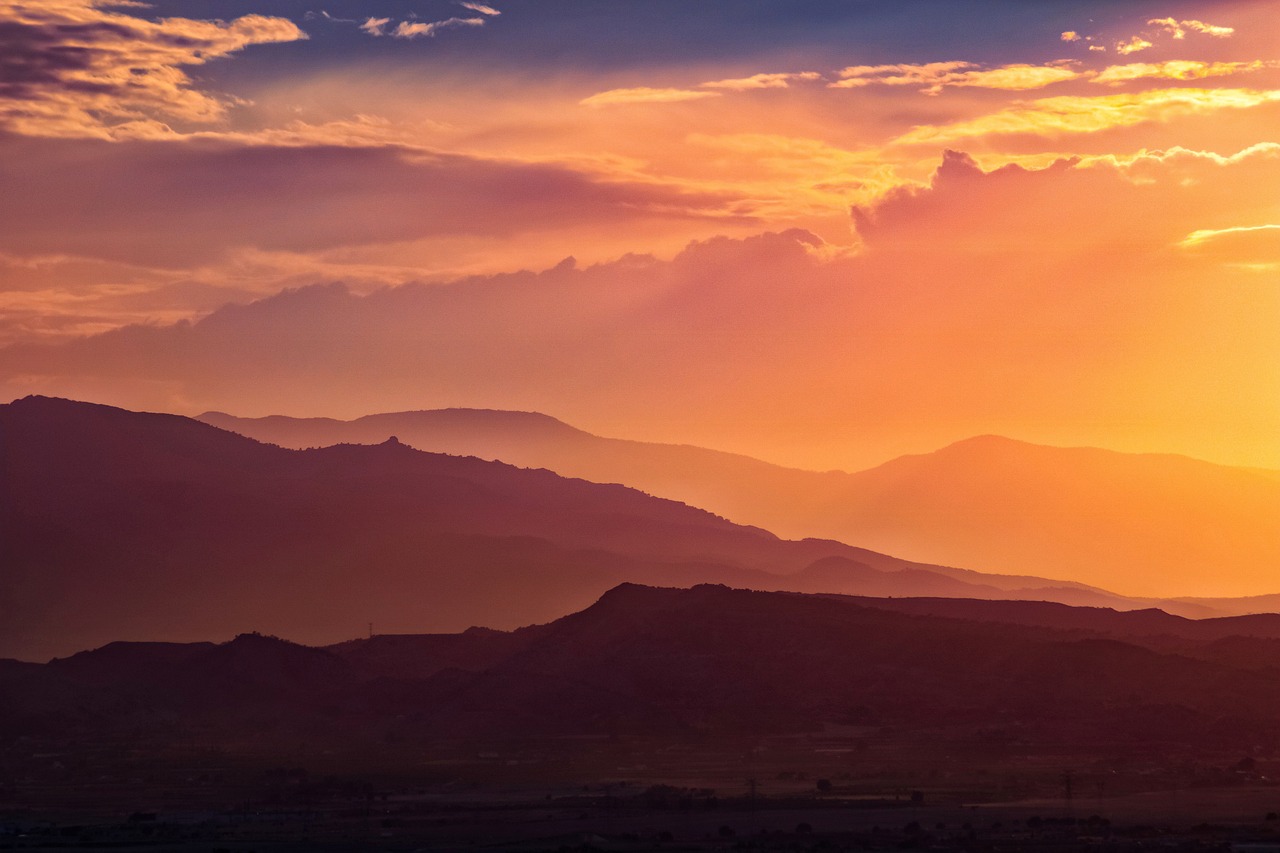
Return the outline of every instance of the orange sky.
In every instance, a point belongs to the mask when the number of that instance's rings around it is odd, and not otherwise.
[[[0,1],[18,63],[0,66],[0,397],[54,393],[144,409],[350,416],[385,410],[465,405],[542,410],[603,434],[704,444],[807,467],[859,467],[982,432],[1051,443],[1179,452],[1228,463],[1280,468],[1280,22],[1270,2],[1059,4],[1037,13],[1000,4],[755,4],[748,7],[514,2],[479,11],[454,4],[339,4],[304,14],[296,3],[161,3],[152,9],[101,7],[85,0]]]

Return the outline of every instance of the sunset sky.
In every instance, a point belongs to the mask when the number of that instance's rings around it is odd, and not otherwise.
[[[83,0],[0,0],[0,399],[46,393],[146,410],[353,417],[372,412],[462,406],[543,411],[601,435],[701,444],[804,467],[853,469],[989,432],[1042,443],[1181,453],[1235,465],[1280,468],[1280,19],[1274,2],[978,2],[974,0],[491,0],[165,0],[108,4]]]

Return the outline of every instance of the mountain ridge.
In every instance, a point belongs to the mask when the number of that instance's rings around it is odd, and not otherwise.
[[[477,458],[422,452],[397,441],[296,450],[266,444],[179,416],[141,413],[53,398],[30,397],[0,407],[0,526],[10,558],[0,586],[0,656],[41,658],[115,640],[186,641],[260,631],[318,644],[352,636],[372,620],[385,632],[451,631],[478,624],[507,629],[543,621],[584,605],[622,580],[680,586],[706,582],[805,592],[929,591],[946,584],[951,594],[1010,598],[1050,584],[1044,578],[988,576],[950,567],[924,565],[828,540],[784,540],[761,528],[737,525],[714,513],[617,484],[599,483]],[[828,556],[845,559],[816,581],[805,570]],[[1120,601],[1102,591],[1079,587],[1071,594]]]
[[[379,441],[392,428],[404,442],[428,449],[472,454],[599,481],[618,482],[713,510],[735,521],[761,526],[787,538],[830,538],[934,565],[971,567],[987,574],[1034,575],[1118,592],[1140,599],[1170,601],[1190,614],[1235,613],[1257,605],[1246,598],[1271,593],[1270,567],[1280,564],[1280,540],[1272,521],[1280,515],[1280,477],[1176,454],[1124,452],[1091,447],[1055,447],[992,434],[969,437],[928,453],[901,456],[860,472],[806,471],[703,448],[606,438],[571,427],[553,436],[523,436],[489,420],[488,410],[448,410],[470,416],[472,432],[435,429],[431,409],[329,423],[310,439]],[[284,417],[264,422],[223,416],[220,425],[289,445],[294,424]]]
[[[998,749],[990,733],[1003,730],[1023,745],[1047,744],[1084,754],[1158,744],[1180,750],[1246,750],[1279,734],[1280,688],[1268,674],[1280,669],[1280,617],[1199,622],[1158,612],[1076,608],[1049,603],[870,598],[745,590],[712,583],[677,589],[625,582],[610,588],[583,609],[537,626],[506,632],[475,630],[446,635],[374,636],[319,648],[250,633],[219,644],[114,644],[41,665],[0,668],[0,720],[12,731],[52,738],[72,729],[76,736],[159,744],[198,730],[204,742],[234,744],[266,738],[278,746],[298,741],[358,752],[394,734],[392,745],[550,739],[591,749],[592,738],[639,735],[679,744],[715,737],[818,732],[829,726],[859,726],[884,738],[944,737]]]

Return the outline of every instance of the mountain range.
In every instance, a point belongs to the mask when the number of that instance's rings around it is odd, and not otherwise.
[[[1074,753],[1160,749],[1169,755],[1211,748],[1245,753],[1280,736],[1280,620],[1276,617],[1195,621],[1156,612],[1131,613],[1030,602],[919,602],[738,590],[712,584],[673,590],[623,583],[580,612],[516,632],[472,631],[449,635],[376,636],[316,649],[253,633],[219,644],[116,643],[47,663],[0,666],[0,722],[14,735],[108,739],[158,748],[195,730],[209,744],[268,739],[280,749],[297,742],[359,750],[370,744],[463,744],[485,740],[576,739],[624,735],[674,743],[712,737],[818,732],[840,725],[879,739],[943,738],[998,751],[1014,744]]]
[[[704,583],[810,592],[1053,600],[1124,607],[1140,605],[1084,585],[918,564],[828,540],[789,541],[693,507],[619,485],[604,485],[503,463],[415,450],[398,441],[294,451],[270,445],[190,419],[50,398],[30,397],[0,406],[0,539],[5,545],[5,570],[0,576],[0,656],[40,660],[117,640],[196,641],[258,631],[320,645],[369,633],[455,632],[476,625],[507,629],[549,620],[588,605],[606,590],[625,581],[680,586]]]
[[[1178,598],[1187,613],[1238,613],[1280,609],[1280,597],[1272,595],[1280,557],[1280,472],[1224,466],[1175,455],[1121,453],[1102,449],[1048,447],[996,436],[972,437],[930,453],[900,457],[862,472],[815,472],[781,467],[744,456],[695,447],[621,440],[596,436],[539,413],[447,409],[372,415],[349,421],[315,418],[238,418],[212,411],[199,417],[207,423],[286,447],[317,447],[342,442],[377,443],[392,435],[419,449],[492,459],[600,482],[616,482],[711,510],[740,523],[760,526],[786,537],[831,538],[926,563],[964,566],[988,572],[1038,575],[1089,584],[1140,597]]]

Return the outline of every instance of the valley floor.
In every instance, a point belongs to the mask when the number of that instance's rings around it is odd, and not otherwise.
[[[0,802],[0,850],[102,849],[295,853],[312,850],[807,850],[1280,850],[1280,792],[1266,760],[1224,755],[1144,755],[1112,749],[1092,755],[1040,748],[1035,753],[905,735],[887,738],[847,727],[814,735],[693,743],[608,739],[489,743],[427,750],[386,748],[356,755],[292,748],[287,753],[205,750],[197,744],[176,745],[151,753],[83,743],[23,743],[6,750]]]

